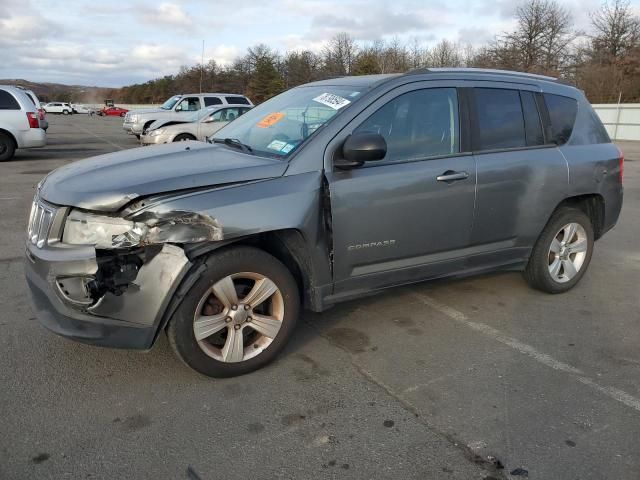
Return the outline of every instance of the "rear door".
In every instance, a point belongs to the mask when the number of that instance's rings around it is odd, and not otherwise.
[[[466,122],[461,120],[460,105],[456,88],[449,83],[433,82],[420,82],[398,88],[381,97],[354,119],[328,147],[336,151],[350,132],[373,132],[381,134],[386,139],[388,150],[384,160],[369,163],[351,170],[334,169],[327,173],[332,213],[335,295],[349,295],[353,292],[413,281],[457,270],[461,267],[465,248],[469,245],[473,219],[476,175],[473,155],[462,151],[461,132]]]
[[[568,177],[567,163],[557,147],[546,140],[543,127],[546,110],[538,87],[500,83],[478,82],[469,92],[472,122],[472,144],[478,172],[477,187],[476,211],[472,236],[473,254],[468,260],[468,267],[498,266],[527,260],[531,248],[555,207],[566,196]]]

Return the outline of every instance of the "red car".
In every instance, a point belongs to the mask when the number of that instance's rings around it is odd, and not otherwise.
[[[98,110],[98,115],[103,116],[117,116],[124,117],[128,111],[129,110],[118,107],[103,107],[99,112]]]

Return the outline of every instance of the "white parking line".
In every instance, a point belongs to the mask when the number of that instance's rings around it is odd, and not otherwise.
[[[465,314],[426,295],[413,291],[413,295],[422,303],[442,313],[457,322],[483,334],[526,355],[551,368],[575,376],[578,381],[619,402],[640,412],[640,399],[633,396],[619,389],[600,385],[590,378],[584,375],[582,371],[566,363],[559,361],[527,344],[521,342],[504,334],[498,330],[485,324],[469,320]]]
[[[75,127],[94,137],[117,148],[121,150],[125,149],[123,147],[104,138],[103,138],[96,134],[78,125]]]

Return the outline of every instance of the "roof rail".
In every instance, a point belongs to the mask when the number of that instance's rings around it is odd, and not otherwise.
[[[476,74],[491,74],[509,76],[529,78],[549,81],[558,82],[559,80],[555,77],[523,72],[495,69],[473,68],[441,68],[422,68],[409,71],[407,74],[445,73]]]

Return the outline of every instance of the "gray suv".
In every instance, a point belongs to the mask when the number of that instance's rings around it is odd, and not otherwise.
[[[197,371],[210,376],[236,376],[261,367],[277,355],[291,335],[302,306],[319,313],[334,304],[388,287],[436,278],[473,274],[493,270],[521,270],[532,287],[551,293],[561,293],[575,286],[587,270],[596,240],[615,225],[621,208],[623,158],[581,92],[550,78],[491,70],[420,70],[407,74],[338,78],[297,87],[267,101],[218,131],[210,144],[190,141],[128,150],[84,160],[55,170],[38,187],[31,214],[26,249],[26,275],[39,321],[58,334],[91,344],[148,350],[164,330],[178,356]]]

